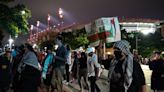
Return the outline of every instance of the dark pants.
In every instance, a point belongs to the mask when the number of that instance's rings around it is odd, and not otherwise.
[[[95,92],[95,88],[96,90],[96,92],[100,92],[100,90],[97,85],[96,82],[96,77],[94,76],[93,76],[89,77],[89,78],[91,90],[91,92]]]
[[[69,71],[69,64],[67,64],[65,65],[66,73],[66,78],[67,82],[69,82],[69,78],[70,74]]]
[[[80,88],[82,88],[81,81],[82,76],[84,78],[85,86],[86,84],[86,89],[90,89],[89,88],[87,81],[87,69],[79,69],[79,74],[78,81]]]
[[[21,85],[20,83],[20,88],[21,92],[38,92],[38,88],[40,84],[40,80],[41,76],[40,75],[40,71],[31,66],[26,65],[25,69],[22,71],[20,81]]]

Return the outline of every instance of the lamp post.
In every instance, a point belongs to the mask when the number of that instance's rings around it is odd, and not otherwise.
[[[63,20],[64,16],[62,8],[59,8],[58,12],[61,24],[61,27],[64,23]]]
[[[50,23],[51,17],[49,13],[48,15],[47,21],[48,29],[49,31],[50,29]]]
[[[8,41],[9,41],[9,47],[11,51],[12,43],[15,41],[11,38],[11,34],[10,37]]]
[[[39,29],[40,21],[37,21],[37,30],[36,37],[36,41],[38,39],[38,35]]]
[[[35,26],[31,25],[30,30],[30,43],[32,40],[32,32],[34,27]]]

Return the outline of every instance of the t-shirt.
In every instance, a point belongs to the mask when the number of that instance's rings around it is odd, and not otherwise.
[[[98,63],[98,59],[96,54],[93,54],[91,58],[90,56],[87,61],[88,67],[89,78],[91,76],[96,76],[95,71],[95,67],[98,68],[100,68],[100,64]]]
[[[56,56],[57,56],[63,59],[66,59],[67,55],[66,54],[67,51],[65,47],[64,46],[63,44],[62,46],[58,48],[56,52]],[[55,61],[53,65],[53,68],[62,67],[60,66],[65,66],[65,64],[66,62],[59,60],[55,58]]]
[[[124,77],[122,68],[119,67],[122,67],[122,62],[118,62],[116,65],[115,69],[114,70],[114,74],[112,74],[112,77],[110,85],[110,89],[111,91],[109,92],[124,92],[124,86],[123,81],[124,83]],[[129,88],[128,91],[129,92],[139,92],[139,88],[143,85],[145,85],[145,79],[144,74],[139,63],[135,61],[133,61],[133,76],[132,74],[133,78],[132,83]]]

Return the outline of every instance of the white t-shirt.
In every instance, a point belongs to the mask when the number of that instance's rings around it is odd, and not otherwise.
[[[96,76],[95,71],[95,67],[98,68],[100,68],[100,64],[98,63],[98,59],[96,54],[93,54],[92,57],[88,57],[87,61],[88,71],[89,76],[88,74],[89,78],[91,76]]]
[[[66,63],[70,65],[71,65],[71,53],[70,50],[67,54],[67,59]]]

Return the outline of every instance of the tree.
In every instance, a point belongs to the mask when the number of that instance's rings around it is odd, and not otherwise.
[[[0,29],[0,46],[3,44],[1,42],[4,36],[3,34],[3,30]]]
[[[71,32],[63,32],[62,35],[64,38],[64,43],[69,44],[73,50],[74,49],[75,49],[81,46],[84,46],[88,44],[89,42],[89,40],[87,38],[87,34],[85,30],[85,28],[81,29],[78,29],[74,30]]]
[[[21,33],[27,33],[28,31],[28,18],[32,17],[31,16],[31,13],[29,9],[28,9],[23,5],[17,5],[13,7],[9,7],[6,3],[10,2],[11,1],[15,1],[13,0],[0,0],[0,2],[2,2],[4,3],[0,3],[0,28],[6,31],[10,34],[12,35],[10,36],[16,36]]]

